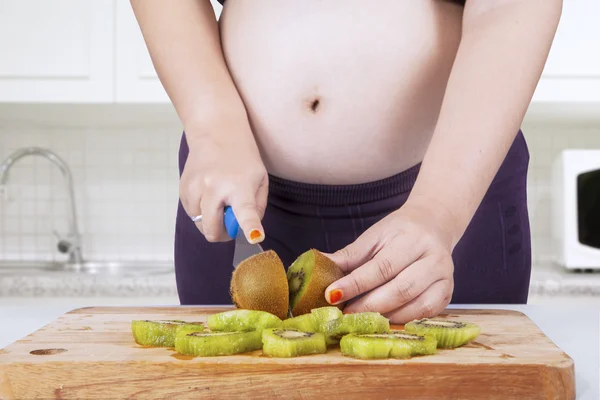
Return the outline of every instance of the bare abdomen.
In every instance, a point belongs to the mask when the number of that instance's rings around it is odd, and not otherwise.
[[[222,44],[229,68],[246,105],[257,141],[269,173],[301,182],[332,184],[362,183],[393,175],[421,161],[434,128],[447,81],[460,39],[462,7],[440,0],[379,0],[375,2],[360,0],[336,0],[320,1],[228,0],[221,19]]]

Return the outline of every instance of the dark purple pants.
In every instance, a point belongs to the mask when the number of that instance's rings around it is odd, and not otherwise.
[[[451,303],[527,303],[531,266],[531,245],[526,193],[526,183],[529,155],[524,136],[520,131],[509,152],[466,231],[453,253],[455,287]],[[268,206],[263,220],[266,236],[262,249],[273,249],[288,267],[300,253],[312,248],[327,252],[333,252],[351,243],[368,228],[404,204],[420,170],[418,165],[395,176],[367,184],[336,186],[304,184],[270,176]],[[235,242],[219,243],[208,243],[186,214],[180,202],[178,209],[175,238],[175,269],[178,292],[181,304],[231,304],[229,286]],[[183,135],[179,156],[180,173],[188,157],[188,146]]]

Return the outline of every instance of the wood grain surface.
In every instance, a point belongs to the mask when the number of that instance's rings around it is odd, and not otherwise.
[[[65,399],[116,399],[120,398],[159,399],[216,398],[297,399],[318,398],[326,400],[383,398],[451,399],[575,399],[573,360],[546,337],[529,318],[519,312],[500,310],[448,310],[442,317],[473,322],[482,326],[482,334],[472,343],[455,350],[438,350],[438,354],[404,360],[363,361],[342,356],[338,348],[332,348],[325,354],[286,359],[273,359],[262,355],[260,351],[236,356],[199,358],[178,355],[172,349],[140,347],[132,339],[130,324],[132,319],[181,319],[191,321],[203,321],[208,314],[226,310],[222,308],[178,307],[101,307],[77,309],[0,351],[0,399],[46,398]]]

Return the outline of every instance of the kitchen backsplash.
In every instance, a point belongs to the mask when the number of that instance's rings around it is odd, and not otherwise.
[[[177,151],[182,130],[171,109],[166,106],[86,106],[45,106],[32,113],[31,108],[0,105],[0,159],[4,159],[16,149],[26,146],[48,147],[67,161],[73,172],[79,223],[83,238],[83,257],[92,260],[172,260],[174,221],[178,195]],[[11,171],[8,185],[0,195],[0,259],[32,260],[62,260],[65,256],[56,251],[57,240],[53,231],[63,234],[67,232],[68,203],[63,179],[59,170],[47,160],[39,157],[29,157],[20,161]],[[532,228],[534,262],[545,262],[551,258],[550,225],[551,212],[550,166],[559,151],[565,148],[600,148],[600,124],[560,123],[538,119],[524,124],[523,130],[528,141],[531,155],[528,193]],[[94,107],[100,107],[102,112],[95,111]]]

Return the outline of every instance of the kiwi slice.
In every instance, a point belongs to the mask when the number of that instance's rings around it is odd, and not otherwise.
[[[134,320],[131,324],[132,331],[134,339],[137,343],[143,346],[160,347],[174,347],[176,333],[183,330],[190,332],[204,330],[204,325],[200,322],[189,322],[178,320]]]
[[[317,322],[313,314],[306,314],[284,320],[282,324],[282,328],[287,329],[296,329],[300,331],[307,332],[318,332],[318,327]]]
[[[289,303],[292,314],[296,316],[310,313],[312,309],[321,307],[328,306],[324,293],[326,288],[335,281],[343,277],[343,273],[335,263],[320,252],[314,249],[311,249],[300,255],[287,270],[287,277],[289,289]],[[340,308],[344,305],[340,304]]]
[[[343,355],[358,358],[367,359],[389,358],[393,347],[396,340],[391,335],[385,334],[349,334],[342,337],[340,343],[340,349]]]
[[[324,335],[320,333],[310,332],[304,332],[294,329],[289,329],[271,328],[263,331],[262,335],[263,347],[263,354],[272,357],[293,357],[311,354],[325,353],[327,349]]]
[[[241,331],[239,332],[194,332],[183,335],[177,335],[175,342],[175,347],[176,351],[182,354],[200,357],[204,357],[230,355],[248,352],[260,349],[262,346],[261,331]]]
[[[314,309],[311,311],[311,315],[314,316],[315,321],[316,325],[316,331],[325,334],[326,344],[329,346],[339,343],[339,338],[333,337],[331,332],[330,323],[335,320],[341,319],[343,315],[342,311],[336,307],[332,306],[327,306]]]
[[[456,348],[468,343],[476,338],[481,331],[480,327],[472,323],[439,319],[430,319],[426,318],[419,320],[411,321],[405,325],[405,330],[410,333],[423,334],[429,334],[436,338],[438,348]]]
[[[433,335],[426,334],[426,335],[411,333],[401,330],[394,330],[389,332],[389,334],[410,347],[411,352],[411,356],[431,355],[436,353],[437,341]],[[402,358],[402,356],[395,353],[402,350],[403,346],[395,346],[389,356]]]
[[[252,256],[241,262],[234,270],[230,284],[230,292],[232,300],[236,307],[240,309],[257,310],[268,312],[282,319],[286,318],[288,314],[289,297],[288,284],[285,269],[281,260],[274,251],[270,250]]]
[[[340,339],[344,336],[351,333],[360,334],[365,334],[388,333],[390,330],[389,320],[379,313],[373,312],[361,312],[363,313],[347,314],[342,317],[326,323],[323,328],[323,332],[329,334],[335,339]]]
[[[282,323],[281,319],[270,313],[262,311],[252,310],[233,310],[211,315],[207,317],[207,326],[213,331],[239,331],[260,330],[273,327],[280,327]]]
[[[343,336],[340,342],[340,347],[342,354],[352,357],[364,359],[393,358],[409,358],[416,355],[434,354],[436,350],[436,340],[431,336],[424,336],[413,334],[409,334],[403,331],[391,331],[390,333],[382,334],[355,334],[353,333]]]

